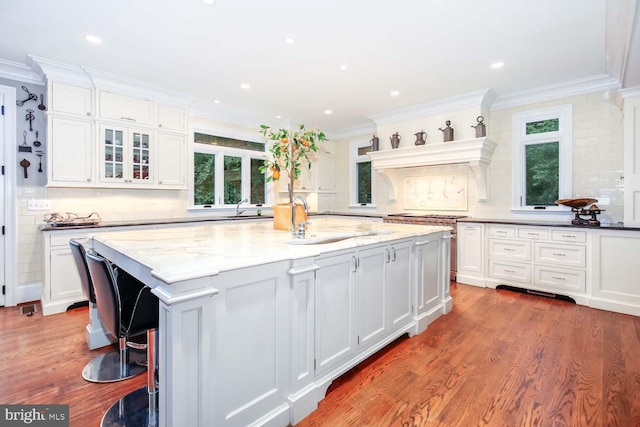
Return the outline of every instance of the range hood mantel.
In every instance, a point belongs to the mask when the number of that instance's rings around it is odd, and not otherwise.
[[[390,187],[389,200],[397,200],[396,189],[397,183],[397,169],[404,168],[457,164],[467,164],[473,172],[477,188],[477,196],[479,201],[487,201],[487,169],[490,163],[492,154],[497,144],[487,138],[476,138],[442,143],[378,151],[372,151],[368,153],[372,161],[372,167],[386,180]]]

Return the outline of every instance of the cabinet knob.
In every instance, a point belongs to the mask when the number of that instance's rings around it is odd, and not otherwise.
[[[157,182],[160,184],[162,184],[162,181]]]
[[[91,180],[91,178],[87,178],[87,182],[90,182]]]
[[[87,112],[86,115],[90,117],[92,116],[92,113],[91,112]]]
[[[160,123],[157,125],[160,127],[164,126]]]

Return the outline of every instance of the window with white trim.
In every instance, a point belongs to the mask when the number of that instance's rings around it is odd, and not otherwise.
[[[265,177],[258,168],[264,163],[266,156],[263,143],[241,140],[195,132],[193,144],[193,179],[191,187],[190,206],[195,207],[227,207],[234,206],[242,200],[247,199],[250,205],[261,205],[266,203],[266,186]]]
[[[375,203],[375,181],[373,178],[372,162],[368,154],[371,149],[371,145],[368,141],[364,142],[363,141],[355,142],[351,142],[350,153],[351,162],[350,171],[350,205],[353,207],[357,206],[366,207],[373,207]]]
[[[572,197],[572,105],[554,107],[517,113],[513,117],[513,134],[514,138],[513,155],[513,210],[518,211],[545,212],[566,210],[555,204],[555,200]]]

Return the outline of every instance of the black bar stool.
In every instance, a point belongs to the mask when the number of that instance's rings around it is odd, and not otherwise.
[[[147,385],[127,395],[112,405],[102,418],[101,426],[144,426],[157,424],[157,329],[159,321],[159,305],[157,297],[151,293],[151,289],[121,269],[115,267],[108,261],[97,254],[87,253],[86,258],[89,272],[94,285],[99,313],[104,325],[113,335],[118,337],[125,350],[128,337],[147,332]],[[120,359],[126,361],[126,353]]]
[[[93,359],[83,368],[82,375],[86,381],[99,383],[121,381],[143,373],[146,369],[144,358],[136,357],[130,357],[126,340],[124,342],[119,339],[120,351],[111,351],[100,355]],[[86,259],[86,251],[83,243],[75,239],[71,239],[69,243],[80,277],[84,296],[89,301],[90,307],[97,307],[96,296],[92,279],[88,267]],[[110,331],[115,337],[119,336]],[[99,307],[97,312],[101,313]]]

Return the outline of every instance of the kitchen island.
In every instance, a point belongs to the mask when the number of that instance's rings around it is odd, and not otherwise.
[[[377,221],[327,216],[313,219],[305,239],[294,239],[289,232],[273,231],[271,221],[186,225],[153,230],[122,231],[93,234],[91,241],[92,248],[151,287],[160,304],[159,348],[160,426],[241,426],[256,425],[285,426],[296,423],[315,409],[333,380],[403,334],[415,335],[424,331],[428,324],[452,308],[449,286],[450,228],[384,223]]]

